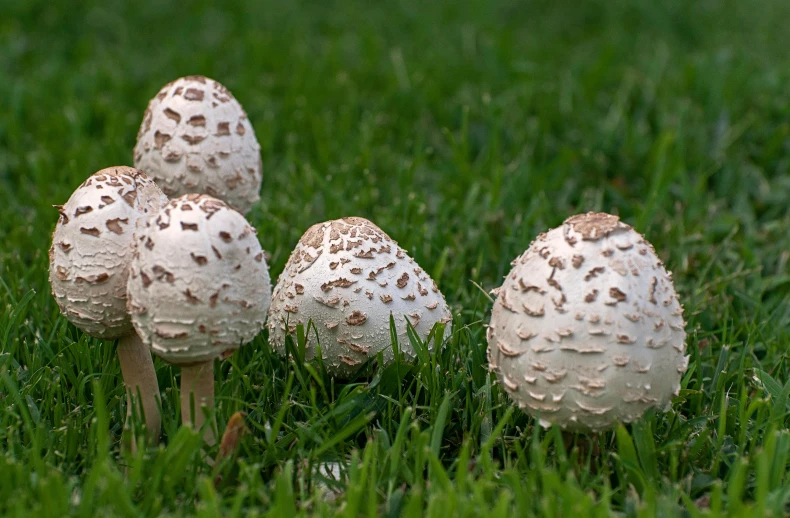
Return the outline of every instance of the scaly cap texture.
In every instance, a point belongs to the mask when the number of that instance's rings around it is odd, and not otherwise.
[[[169,83],[149,102],[137,138],[134,154],[134,164],[153,177],[167,195],[178,196],[189,193],[204,193],[223,200],[240,212],[246,213],[259,198],[262,176],[260,149],[251,124],[241,105],[222,84],[202,76],[188,76]]]
[[[415,357],[407,336],[407,318],[423,340],[437,322],[447,323],[444,336],[449,336],[451,313],[435,282],[382,230],[364,218],[350,217],[313,225],[302,237],[290,257],[273,293],[273,300],[269,315],[270,341],[281,354],[285,354],[285,336],[295,331],[297,324],[307,325],[311,320],[316,329],[307,333],[307,360],[316,356],[316,333],[321,347],[324,364],[329,373],[340,378],[349,378],[370,358],[382,351],[385,364],[393,360],[390,330],[390,314],[394,317],[400,349],[408,356]]]
[[[488,356],[491,369],[495,371],[508,394],[524,411],[539,418],[542,425],[558,424],[570,430],[601,430],[620,422],[630,422],[640,417],[650,407],[667,408],[678,391],[681,376],[687,367],[683,313],[669,273],[645,238],[611,214],[589,213],[571,217],[560,227],[540,235],[527,251],[513,262],[513,268],[498,292],[488,331]]]
[[[263,327],[271,299],[271,286],[267,264],[254,230],[243,216],[221,201],[206,195],[189,194],[171,201],[156,218],[149,220],[140,234],[128,281],[128,303],[134,326],[141,338],[155,354],[172,364],[187,365],[209,361],[218,356],[230,354],[243,344],[252,340]]]
[[[102,169],[88,178],[71,196],[65,205],[56,207],[60,213],[49,254],[50,264],[50,281],[53,294],[63,314],[79,328],[91,336],[107,339],[119,338],[133,330],[126,308],[126,283],[134,242],[134,233],[139,221],[156,214],[167,202],[167,198],[150,178],[139,170],[123,166]]]

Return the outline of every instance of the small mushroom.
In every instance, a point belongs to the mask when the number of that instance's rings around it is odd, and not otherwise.
[[[538,417],[541,425],[557,424],[571,431],[598,431],[622,422],[635,421],[650,407],[667,408],[679,390],[681,376],[687,367],[683,313],[669,273],[644,237],[611,214],[589,213],[571,217],[560,227],[539,236],[522,255],[515,260],[495,302],[488,332],[488,356],[490,365],[513,401],[527,413]]]
[[[262,178],[260,149],[251,124],[241,105],[225,87],[217,81],[201,76],[188,76],[176,80],[164,86],[149,102],[138,134],[134,154],[135,166],[147,171],[168,196],[178,196],[190,193],[204,193],[223,200],[237,210],[245,214],[258,201]]]
[[[205,414],[214,411],[214,359],[227,357],[242,345],[252,340],[263,327],[271,296],[271,286],[267,264],[254,230],[243,216],[221,201],[206,195],[190,194],[171,201],[157,217],[148,221],[139,238],[139,245],[132,260],[128,284],[128,302],[133,324],[143,341],[158,356],[169,363],[181,366],[181,411],[183,423],[192,423],[199,429],[205,421]],[[204,436],[207,443],[212,444],[216,441],[215,426],[208,426]],[[192,415],[192,396],[196,407]]]
[[[382,352],[385,364],[393,361],[390,330],[390,316],[394,317],[400,349],[408,356],[415,357],[407,335],[407,322],[413,326],[418,336],[424,339],[437,322],[446,323],[445,336],[450,334],[451,312],[433,280],[388,235],[368,220],[356,216],[314,225],[303,235],[289,259],[274,290],[268,323],[271,343],[281,354],[285,354],[285,336],[300,324],[306,327],[311,320],[316,330],[307,333],[306,359],[313,359],[319,343],[326,369],[332,376],[349,379],[370,358]]]
[[[58,207],[60,217],[54,232],[49,256],[50,264],[50,281],[53,294],[64,316],[88,335],[103,339],[118,339],[117,349],[121,370],[128,395],[127,422],[138,395],[151,439],[158,438],[160,431],[160,416],[157,404],[158,386],[151,355],[134,332],[126,305],[126,282],[138,227],[149,218],[155,216],[167,202],[167,198],[150,178],[140,171],[129,167],[118,166],[101,170],[90,177],[73,193],[65,205]],[[134,439],[131,448],[137,448]]]

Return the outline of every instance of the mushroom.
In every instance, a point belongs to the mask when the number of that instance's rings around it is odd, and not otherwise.
[[[391,346],[390,315],[394,318],[401,350],[410,358],[415,356],[407,336],[407,322],[412,325],[418,336],[426,338],[436,322],[451,323],[451,313],[436,284],[397,243],[370,221],[355,216],[314,225],[301,237],[275,287],[268,322],[271,342],[279,353],[285,354],[285,337],[301,324],[307,327],[311,320],[316,331],[307,333],[306,360],[314,358],[319,343],[328,373],[339,378],[349,378],[369,359],[382,352],[385,364],[393,362],[394,356]],[[450,325],[445,328],[445,336],[449,336]]]
[[[241,105],[225,87],[217,81],[201,76],[188,76],[176,80],[164,86],[148,104],[137,138],[134,154],[135,166],[147,171],[168,196],[178,196],[189,193],[204,193],[223,200],[237,210],[245,214],[258,201],[262,178],[260,149],[251,124]]]
[[[135,240],[134,235],[141,223],[153,216],[167,203],[167,199],[154,182],[141,171],[128,167],[119,166],[101,170],[90,177],[73,193],[65,205],[56,207],[60,213],[49,254],[51,290],[64,316],[89,336],[104,339],[119,339],[117,349],[123,378],[128,395],[127,416],[128,422],[138,393],[151,439],[158,438],[160,431],[160,416],[157,404],[158,386],[151,355],[134,332],[126,306],[126,283]],[[133,439],[131,448],[137,449]]]
[[[138,245],[131,264],[128,286],[128,305],[134,327],[144,342],[158,356],[169,363],[181,366],[181,411],[183,424],[192,423],[199,429],[214,406],[214,358],[227,357],[243,344],[252,340],[263,327],[271,296],[271,286],[267,264],[253,228],[243,216],[221,201],[207,195],[191,194],[172,200],[155,219],[149,220],[138,238]],[[214,427],[209,425],[204,436],[207,443],[214,444],[216,437]],[[196,407],[193,416],[191,402],[193,396]]]
[[[540,425],[556,424],[571,431],[600,431],[621,422],[633,422],[651,407],[669,408],[672,396],[678,394],[681,376],[687,369],[683,313],[669,273],[644,237],[612,215],[601,213],[589,213],[570,217],[560,227],[540,235],[517,260],[498,293],[487,334],[489,363],[512,400],[526,412],[539,418]]]

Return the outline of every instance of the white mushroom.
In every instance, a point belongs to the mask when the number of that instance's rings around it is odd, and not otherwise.
[[[391,345],[390,314],[394,318],[400,349],[411,358],[415,356],[407,336],[407,321],[413,326],[418,336],[425,340],[436,322],[446,323],[445,336],[449,336],[451,312],[433,280],[383,231],[365,218],[352,217],[313,225],[302,237],[290,257],[274,291],[269,317],[270,341],[281,354],[285,354],[285,337],[301,324],[307,328],[310,320],[315,328],[307,333],[306,359],[311,360],[316,354],[316,335],[327,371],[335,377],[349,378],[369,359],[382,352],[385,364],[390,363],[394,357]]]
[[[134,151],[134,164],[153,177],[167,195],[177,196],[189,193],[204,193],[223,200],[240,212],[246,213],[259,198],[262,176],[260,149],[251,124],[241,105],[222,84],[202,76],[187,76],[165,85],[149,103],[139,130]]]
[[[128,281],[128,303],[135,329],[154,353],[169,363],[181,366],[181,404],[182,422],[202,427],[206,413],[214,409],[213,360],[218,357],[227,357],[243,344],[252,340],[263,327],[271,296],[271,285],[266,262],[254,229],[243,216],[221,201],[206,195],[189,194],[171,201],[156,218],[148,221],[139,238]],[[206,442],[213,443],[216,437],[213,426],[206,429]],[[191,394],[197,407],[192,415]]]
[[[542,425],[556,424],[571,430],[601,430],[620,422],[632,422],[652,407],[667,408],[678,391],[681,376],[687,367],[683,313],[669,273],[645,238],[615,216],[601,213],[589,213],[571,217],[560,227],[539,236],[515,262],[498,293],[488,331],[488,356],[490,364],[510,397],[526,412],[539,418]]]
[[[127,419],[131,414],[138,391],[149,434],[154,439],[160,435],[160,416],[157,404],[158,386],[150,353],[134,332],[126,306],[126,283],[135,240],[134,235],[138,226],[148,218],[154,216],[167,203],[167,199],[152,180],[139,170],[121,166],[104,169],[89,177],[71,196],[65,205],[57,207],[61,215],[54,232],[50,253],[50,281],[53,294],[63,314],[80,329],[91,336],[104,339],[119,339],[117,348],[123,377],[129,397]]]

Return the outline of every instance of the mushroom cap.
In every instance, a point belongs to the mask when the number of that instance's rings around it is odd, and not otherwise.
[[[63,314],[82,331],[97,338],[112,339],[124,336],[133,330],[126,306],[126,283],[134,242],[134,234],[140,222],[157,213],[167,202],[167,198],[152,180],[141,171],[126,166],[119,166],[100,170],[88,178],[74,192],[65,205],[57,207],[60,213],[49,253],[50,267],[50,282],[53,294]]]
[[[147,171],[168,196],[178,196],[190,193],[204,193],[223,200],[237,210],[245,214],[258,201],[262,178],[262,167],[259,146],[252,126],[240,104],[222,84],[202,76],[188,76],[176,80],[164,86],[148,105],[137,138],[134,154],[135,166]]]
[[[512,400],[527,413],[539,418],[541,425],[557,424],[566,429],[599,431],[620,422],[633,422],[651,407],[668,408],[679,389],[681,376],[687,367],[683,311],[669,274],[650,243],[640,234],[614,216],[601,213],[590,213],[570,217],[560,227],[540,235],[517,260],[498,293],[488,330],[488,357],[490,365]]]
[[[268,323],[271,343],[280,354],[286,354],[285,335],[294,332],[298,323],[307,326],[311,320],[316,330],[307,332],[306,360],[316,356],[316,334],[326,369],[331,375],[341,378],[349,378],[370,358],[382,351],[385,365],[394,360],[390,330],[390,314],[394,318],[400,350],[412,359],[415,355],[407,335],[407,319],[419,337],[425,339],[436,322],[451,323],[451,312],[435,283],[402,248],[377,226],[364,218],[350,217],[314,225],[303,235],[288,261],[274,290]],[[451,333],[449,324],[445,330],[445,337]]]
[[[209,361],[219,356],[226,356],[254,338],[263,327],[271,299],[271,286],[267,263],[254,229],[243,216],[221,201],[207,195],[191,194],[172,200],[157,217],[147,222],[138,239],[138,245],[131,264],[128,286],[128,305],[136,331],[155,354],[171,364],[188,365]]]

